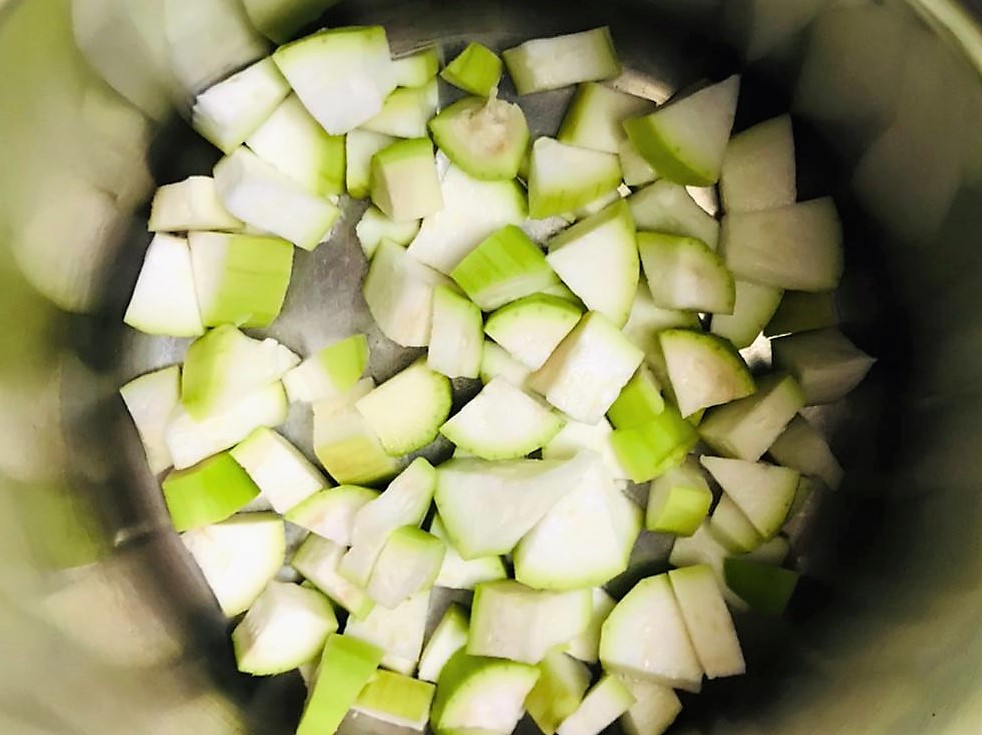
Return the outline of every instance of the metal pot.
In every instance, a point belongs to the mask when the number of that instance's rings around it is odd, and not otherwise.
[[[550,0],[527,3],[498,0],[345,0],[324,15],[327,24],[385,23],[396,52],[436,38],[452,45],[474,37],[498,44],[608,23],[631,73],[625,83],[659,101],[689,84],[744,69],[739,128],[790,108],[795,114],[801,199],[833,192],[846,220],[849,268],[840,299],[844,330],[880,359],[868,383],[845,403],[813,414],[830,430],[849,473],[841,491],[825,499],[794,551],[809,580],[786,620],[739,619],[750,670],[741,680],[713,682],[686,709],[677,731],[699,733],[962,734],[982,731],[982,377],[982,40],[976,3],[947,0],[617,0],[589,7]],[[196,91],[266,51],[238,0],[8,0],[0,5],[0,565],[0,731],[6,733],[292,733],[304,694],[297,675],[255,681],[236,674],[224,621],[169,522],[115,388],[139,372],[180,359],[183,341],[145,339],[120,322],[146,245],[146,202],[153,186],[209,169],[218,156],[177,117]],[[312,254],[299,253],[286,311],[271,333],[302,352],[353,329],[373,329],[356,292],[364,264],[349,227]],[[555,92],[528,99],[534,133],[554,132],[569,92]],[[411,357],[372,332],[374,370],[383,374]],[[299,412],[286,427],[298,439],[309,432]],[[348,722],[346,730],[362,734],[370,726]]]

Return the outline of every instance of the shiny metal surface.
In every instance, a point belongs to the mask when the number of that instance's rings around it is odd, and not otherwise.
[[[785,622],[739,617],[751,671],[744,679],[709,683],[700,697],[689,699],[677,731],[743,735],[812,733],[961,735],[982,730],[982,261],[982,39],[966,5],[940,0],[619,0],[588,8],[558,2],[345,0],[325,14],[326,24],[385,23],[396,52],[438,39],[451,50],[476,37],[494,46],[607,22],[628,68],[622,85],[659,101],[690,84],[744,68],[746,85],[736,125],[744,127],[790,106],[795,113],[801,199],[834,192],[845,216],[850,268],[840,296],[846,331],[881,360],[868,383],[845,405],[815,412],[849,471],[844,487],[826,501],[796,553],[811,579]],[[154,185],[208,170],[218,156],[176,117],[198,85],[241,65],[265,47],[244,22],[237,0],[7,0],[0,8],[0,456],[0,733],[290,733],[304,693],[297,675],[255,680],[236,674],[221,614],[169,524],[116,389],[121,382],[147,369],[181,360],[185,342],[145,339],[120,323],[145,247],[146,200]],[[382,379],[415,357],[383,339],[366,313],[357,284],[365,264],[351,230],[358,208],[350,204],[344,227],[313,254],[298,252],[286,309],[270,333],[302,353],[357,330],[369,332],[374,376]],[[523,99],[535,133],[554,133],[570,92],[562,91]],[[649,535],[637,550],[642,569],[658,569],[668,544]],[[296,409],[286,432],[305,446],[310,417]],[[360,719],[345,726],[359,735],[377,730]],[[216,45],[211,29],[224,30],[234,43]]]

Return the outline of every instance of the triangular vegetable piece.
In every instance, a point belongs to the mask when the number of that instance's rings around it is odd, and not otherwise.
[[[389,537],[397,529],[404,526],[418,526],[423,520],[432,500],[436,481],[436,472],[425,458],[419,457],[401,472],[378,497],[361,508],[355,516],[351,532],[351,546],[340,566],[340,573],[359,586],[366,586],[369,582],[373,568]]]
[[[316,351],[295,367],[287,371],[282,378],[284,386],[291,401],[313,402],[328,398],[341,396],[355,386],[365,372],[369,358],[369,349],[365,334],[356,334],[332,343]]]
[[[624,126],[630,140],[645,158],[661,176],[680,184],[700,186],[710,186],[718,181],[735,114],[741,79],[735,75],[717,84],[709,86],[680,99],[674,99],[651,114],[625,121]]]
[[[655,305],[665,309],[670,309],[730,314],[734,309],[736,295],[733,277],[726,268],[721,258],[702,242],[693,238],[657,233],[645,233],[638,234],[637,245],[647,282]]]
[[[456,603],[451,603],[429,638],[424,648],[419,663],[418,676],[422,681],[436,682],[443,668],[452,656],[466,645],[469,624],[467,611]]]
[[[717,313],[713,315],[710,332],[729,340],[738,349],[744,349],[752,344],[772,317],[782,298],[783,290],[742,280],[735,280],[735,300],[732,314]]]
[[[345,141],[343,137],[328,135],[295,95],[290,95],[279,105],[260,127],[245,140],[246,145],[262,159],[318,196],[327,197],[344,193],[345,175]]]
[[[590,682],[590,673],[588,668],[581,662],[559,651],[555,650],[548,653],[538,666],[540,674],[538,680],[526,699],[526,706],[529,714],[544,735],[553,735],[564,720],[575,712],[582,701]]]
[[[349,624],[351,620],[366,618],[376,606],[373,601],[363,589],[353,584],[339,574],[338,567],[346,548],[318,535],[310,534],[297,550],[291,562],[293,568],[336,603],[350,613]]]
[[[329,134],[338,135],[347,133],[381,112],[385,99],[396,86],[385,29],[375,25],[321,30],[313,34],[279,47],[271,57],[304,105]]]
[[[373,483],[390,478],[399,471],[399,462],[385,451],[378,437],[355,407],[356,401],[371,392],[375,383],[368,377],[360,381],[342,396],[324,399],[313,405],[313,443],[315,455],[338,483]]]
[[[831,328],[782,337],[771,342],[775,366],[788,371],[797,381],[805,395],[806,405],[830,403],[843,398],[859,385],[877,360],[862,351],[838,330]]]
[[[450,659],[441,672],[431,713],[431,724],[438,735],[466,732],[511,733],[525,712],[524,702],[539,676],[537,667],[508,660],[471,656],[459,650]]]
[[[614,154],[568,145],[547,137],[540,137],[533,143],[529,176],[529,214],[532,218],[541,219],[575,210],[618,188],[622,179],[619,158]]]
[[[728,267],[737,278],[785,289],[815,292],[834,290],[838,286],[844,267],[842,228],[836,207],[830,196],[767,210],[727,214],[722,220],[720,234],[720,250]]]
[[[243,223],[228,212],[221,203],[218,197],[213,177],[208,176],[192,176],[182,181],[161,186],[155,192],[148,221],[148,231],[181,232],[191,230],[236,231],[242,229]]]
[[[430,708],[435,692],[435,685],[401,674],[380,669],[359,694],[353,706],[353,711],[365,714],[376,720],[419,731],[423,731],[429,718]]]
[[[484,240],[455,267],[450,275],[472,300],[484,311],[492,311],[520,298],[528,296],[559,283],[558,278],[549,265],[539,247],[518,226],[508,225]]]
[[[395,222],[373,205],[367,208],[355,227],[355,232],[366,258],[371,260],[380,243],[386,240],[398,245],[405,246],[415,237],[419,230],[420,222],[413,220],[405,222]]]
[[[176,469],[188,467],[216,453],[229,448],[243,440],[254,430],[262,426],[271,427],[277,426],[287,421],[288,403],[282,384],[277,381],[254,391],[198,419],[194,418],[180,405],[173,414],[165,432],[165,441],[171,454]]]
[[[776,374],[760,378],[757,382],[757,391],[752,395],[710,410],[699,425],[700,436],[715,450],[725,456],[752,461],[759,460],[781,433],[785,427],[805,404],[804,393],[793,378],[787,375]]]
[[[392,68],[397,85],[401,87],[420,87],[438,75],[442,61],[442,54],[440,48],[436,45],[428,45],[420,49],[392,60]]]
[[[450,380],[446,377],[429,368],[425,361],[418,361],[392,377],[355,403],[356,408],[379,438],[386,451],[393,456],[404,455],[423,447],[435,439],[440,427],[449,415],[452,397]]]
[[[169,467],[173,464],[165,439],[167,425],[180,400],[180,366],[174,365],[142,375],[128,382],[120,390],[120,394],[135,425],[143,445],[151,473],[156,475]]]
[[[424,219],[418,235],[409,246],[408,253],[419,261],[449,275],[464,257],[490,236],[507,225],[522,225],[526,219],[527,209],[524,190],[517,181],[481,181],[469,175],[457,166],[450,165],[441,181],[444,208]]]
[[[192,108],[191,122],[195,130],[226,154],[238,147],[269,117],[290,91],[290,87],[271,59],[265,58],[236,73],[199,94]]]
[[[742,558],[729,558],[724,561],[726,583],[730,589],[755,610],[772,615],[779,615],[783,613],[797,584],[799,576],[797,572],[772,565]]]
[[[235,516],[221,523],[194,529],[182,534],[182,541],[199,567],[225,615],[232,617],[248,609],[283,565],[286,545],[284,522],[273,513],[246,513]]]
[[[306,250],[313,250],[325,239],[340,216],[340,210],[330,200],[315,195],[243,146],[230,152],[215,167],[213,172],[219,197],[230,213],[259,230],[279,236]]]
[[[580,475],[592,460],[586,455],[567,460],[510,460],[491,462],[474,458],[454,459],[441,465],[437,472],[436,505],[453,545],[465,560],[484,556],[509,553],[520,539],[564,496],[571,491]]]
[[[653,532],[671,533],[678,536],[691,536],[701,525],[708,513],[713,500],[713,496],[698,464],[692,460],[680,466],[669,470],[652,481],[650,488],[646,513],[646,528]]]
[[[534,294],[519,299],[503,306],[490,315],[484,325],[484,331],[528,370],[536,370],[542,366],[555,349],[580,320],[582,312],[579,307],[559,297],[542,294]]]
[[[798,485],[799,473],[793,470],[763,463],[704,456],[701,461],[728,495],[740,508],[763,537],[770,538],[778,532],[788,514]]]
[[[427,346],[431,332],[433,295],[436,286],[451,285],[451,281],[441,274],[416,260],[409,251],[391,242],[383,241],[378,247],[364,281],[363,292],[369,310],[382,332],[390,339],[402,346]]]
[[[436,581],[436,586],[452,589],[473,589],[478,583],[507,578],[508,574],[500,557],[493,555],[467,560],[462,559],[452,544],[439,515],[434,515],[430,525],[430,533],[444,540],[446,547],[446,553]]]
[[[165,501],[175,529],[179,532],[223,521],[246,505],[259,495],[260,489],[229,453],[224,452],[208,458],[193,467],[173,471],[164,478],[162,486]]]
[[[837,490],[843,478],[843,469],[831,451],[824,437],[803,416],[795,416],[767,451],[776,463],[796,470],[805,475],[816,475],[831,490]]]
[[[279,380],[285,372],[299,363],[299,356],[271,338],[260,340],[250,338],[233,326],[225,325],[211,330],[189,346],[182,373],[182,405],[191,416],[200,420],[215,412],[233,405],[244,397]]]
[[[590,622],[586,630],[571,641],[566,647],[566,652],[581,661],[588,663],[597,663],[602,625],[616,604],[614,600],[601,588],[595,588],[592,592],[592,610]]]
[[[369,196],[371,179],[371,160],[377,152],[397,141],[395,137],[376,132],[356,129],[349,132],[345,137],[345,155],[346,173],[345,178],[348,195],[357,199],[363,199]]]
[[[312,533],[344,546],[351,545],[351,530],[357,513],[363,506],[377,497],[379,493],[375,490],[355,485],[342,485],[337,487],[320,490],[290,509],[284,514],[284,518],[292,523],[308,530]]]
[[[655,109],[655,102],[594,82],[587,82],[579,85],[571,103],[565,114],[557,138],[560,142],[612,153],[618,153],[622,142],[627,141],[622,122],[627,118],[644,114]]]
[[[513,553],[516,580],[538,589],[564,590],[600,586],[626,570],[630,553],[640,529],[640,512],[635,506],[629,523],[633,528],[622,529],[620,521],[623,508],[612,509],[611,505],[623,499],[598,455],[582,475],[575,488],[553,506],[519,543]]]
[[[723,162],[719,184],[720,195],[724,209],[729,212],[762,210],[792,204],[796,201],[796,179],[795,150],[790,115],[782,115],[758,124],[734,136],[728,144]]]
[[[642,579],[615,607],[603,625],[600,646],[600,658],[605,670],[695,692],[700,689],[703,672],[697,658],[667,574]]]
[[[527,455],[540,448],[562,428],[564,422],[538,401],[501,377],[488,383],[481,392],[440,428],[440,433],[452,442],[475,456],[489,460],[516,459]]]
[[[180,337],[194,337],[204,333],[194,282],[191,257],[187,240],[161,233],[155,235],[147,249],[142,267],[135,286],[134,291],[123,318],[124,323],[144,333]]]
[[[407,222],[420,219],[441,210],[444,205],[432,144],[426,136],[396,142],[376,153],[371,159],[370,192],[373,204],[395,222]]]
[[[645,355],[631,343],[615,325],[598,312],[589,312],[563,340],[542,366],[530,379],[531,387],[545,396],[550,403],[578,421],[593,423],[599,421],[639,366]]]
[[[317,468],[312,465],[301,452],[282,436],[268,428],[262,427],[257,429],[245,440],[230,451],[231,457],[243,467],[258,486],[275,511],[285,513],[302,501],[330,484]]]
[[[602,313],[617,326],[622,326],[627,322],[639,276],[639,258],[633,220],[626,202],[619,200],[602,211],[577,223],[548,241],[547,261],[564,283],[581,299],[588,309]]]
[[[705,564],[671,571],[668,575],[698,659],[708,679],[745,674],[746,668],[741,648],[732,619],[711,568]]]
[[[704,408],[729,402],[753,394],[756,389],[752,376],[743,360],[728,343],[714,336],[692,330],[673,329],[660,332],[659,339],[672,388],[683,417],[687,417]]]
[[[598,735],[629,709],[636,701],[630,690],[613,674],[606,674],[590,690],[579,706],[559,727],[557,731],[558,735]]]
[[[338,625],[331,603],[319,592],[296,585],[272,581],[252,606],[247,614],[231,633],[231,637],[239,670],[254,675],[271,675],[289,671],[316,658],[322,649],[329,634],[336,632]]]
[[[403,526],[390,534],[376,560],[365,590],[378,604],[392,610],[412,595],[430,590],[433,586],[441,568],[446,549],[442,540],[414,526]]]
[[[717,249],[720,226],[718,221],[695,202],[685,187],[668,180],[661,179],[637,191],[626,199],[639,231],[656,232],[694,238],[700,240],[713,250]]]
[[[451,378],[478,378],[484,343],[483,330],[483,318],[480,308],[451,288],[442,286],[434,289],[432,323],[427,355],[427,364],[432,370]]]
[[[445,67],[440,74],[443,79],[456,87],[472,94],[487,97],[498,85],[502,73],[503,65],[501,59],[491,50],[478,42],[471,42],[451,61]]]
[[[437,81],[434,79],[417,88],[397,88],[387,97],[379,114],[363,124],[360,129],[373,131],[399,138],[405,139],[426,137],[428,133],[427,124],[436,113],[439,103],[439,90]]]
[[[524,113],[518,105],[499,99],[494,94],[490,97],[466,97],[445,108],[429,122],[429,129],[436,144],[451,162],[469,175],[481,180],[510,180],[516,177],[529,143],[530,133]]]
[[[670,726],[681,711],[682,705],[672,688],[652,682],[625,676],[619,675],[621,681],[633,695],[636,701],[620,718],[620,724],[628,735],[662,735]]]

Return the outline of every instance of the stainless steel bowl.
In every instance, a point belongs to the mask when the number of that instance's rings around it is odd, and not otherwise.
[[[745,80],[737,126],[745,126],[790,107],[795,113],[801,197],[834,193],[846,218],[849,270],[840,295],[845,330],[880,360],[869,381],[848,402],[813,414],[829,428],[849,474],[840,492],[825,499],[794,552],[809,577],[786,620],[738,619],[748,654],[749,676],[711,684],[687,705],[678,732],[741,734],[957,735],[982,732],[982,144],[982,37],[978,4],[951,0],[616,0],[589,6],[561,2],[344,0],[322,19],[326,24],[385,23],[396,52],[436,39],[453,47],[476,37],[495,44],[609,23],[629,72],[622,83],[658,101],[692,83],[743,68]],[[209,169],[218,154],[192,134],[179,115],[196,89],[264,52],[236,0],[0,0],[0,624],[0,733],[53,734],[292,732],[304,693],[297,675],[254,680],[235,673],[224,620],[170,525],[115,388],[143,370],[181,359],[182,340],[150,340],[122,327],[121,317],[146,245],[146,202],[153,186]],[[381,378],[412,358],[375,331],[357,290],[364,263],[349,226],[312,254],[298,253],[286,310],[271,333],[302,352],[355,329],[368,330],[373,346],[372,371]],[[534,133],[554,133],[569,93],[561,91],[528,99]],[[286,428],[300,442],[309,432],[309,418],[297,411]],[[641,553],[652,565],[663,546],[653,539]],[[344,727],[360,735],[374,728],[360,720]]]

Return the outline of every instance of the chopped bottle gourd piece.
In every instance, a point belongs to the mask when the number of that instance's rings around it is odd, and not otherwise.
[[[320,735],[327,732],[334,732],[365,686],[370,681],[381,661],[384,652],[373,645],[346,635],[332,634],[328,638],[321,657],[315,682],[306,702],[297,730],[297,735]]]
[[[531,40],[503,52],[504,62],[519,94],[523,95],[556,89],[588,81],[599,81],[617,76],[621,70],[608,27],[600,27],[591,30],[548,38]]]
[[[659,175],[678,184],[700,186],[710,186],[718,181],[733,124],[740,84],[740,77],[735,75],[717,84],[706,87],[685,97],[674,99],[650,114],[627,119],[624,123],[624,128],[631,142]]]
[[[515,179],[529,144],[530,134],[525,114],[517,104],[498,99],[492,90],[490,97],[466,97],[448,106],[429,122],[429,129],[436,144],[452,163],[474,178],[491,181]]]
[[[279,171],[298,182],[315,195],[326,197],[343,194],[345,181],[345,141],[343,137],[329,135],[310,114],[295,95],[289,95],[272,113],[261,126],[246,139],[245,144],[262,159],[271,164]]]
[[[243,146],[230,152],[215,167],[213,172],[219,197],[228,211],[249,225],[287,240],[306,250],[313,250],[325,239],[340,216],[340,209],[329,200],[314,194]]]
[[[762,377],[757,382],[757,389],[755,394],[709,410],[699,426],[700,437],[711,447],[724,456],[753,461],[759,460],[783,431],[785,427],[805,404],[805,396],[795,380],[788,375],[775,374]]]
[[[491,50],[478,42],[471,42],[440,72],[440,76],[449,83],[471,94],[488,97],[498,85],[502,73],[503,65],[501,59]]]
[[[310,35],[279,47],[271,57],[303,104],[330,135],[347,134],[379,113],[386,98],[395,87],[396,82],[385,30],[378,26],[363,26],[320,30]]]
[[[728,495],[746,515],[757,531],[766,539],[773,537],[780,529],[789,511],[798,485],[799,473],[790,469],[762,463],[716,457],[703,456],[700,461]]]
[[[472,251],[451,271],[450,275],[476,305],[485,311],[493,311],[515,300],[532,295],[560,282],[539,247],[516,225],[507,225],[483,241]]]
[[[156,475],[173,465],[173,461],[165,440],[166,427],[180,400],[181,367],[177,365],[172,365],[140,376],[130,381],[120,388],[120,393],[140,437],[151,473]]]
[[[282,379],[290,401],[311,403],[324,399],[342,396],[357,384],[362,377],[368,364],[369,352],[367,340],[364,334],[356,334],[321,348],[284,374]]]
[[[450,378],[477,378],[479,374],[484,342],[482,313],[479,307],[449,287],[441,286],[434,290],[432,321],[427,357],[427,363],[430,368]]]
[[[286,672],[315,659],[322,649],[328,635],[337,631],[338,625],[331,603],[319,592],[296,585],[272,581],[266,588],[231,634],[232,641],[239,670],[249,674],[266,676]]]
[[[396,223],[417,220],[442,209],[444,205],[432,145],[428,138],[420,137],[394,143],[376,153],[371,160],[371,197],[374,204]]]
[[[222,611],[228,618],[237,615],[249,608],[279,571],[284,562],[286,546],[284,522],[273,513],[258,512],[240,514],[222,522],[193,529],[182,534],[182,542],[202,572]]]
[[[424,681],[436,683],[442,670],[451,657],[466,645],[469,625],[467,611],[457,603],[451,603],[429,638],[422,652],[418,669],[418,678]]]
[[[619,327],[627,323],[639,277],[638,242],[635,235],[634,222],[627,202],[619,200],[599,212],[573,225],[548,241],[547,261],[559,277],[583,302],[589,310],[601,313]]]
[[[490,315],[484,325],[484,331],[513,358],[529,370],[537,370],[542,366],[560,343],[578,323],[582,315],[580,308],[561,298],[542,294],[533,294],[507,304]]]
[[[489,460],[515,459],[523,457],[540,448],[557,434],[563,425],[563,421],[538,400],[501,378],[491,380],[462,410],[440,427],[440,433],[445,437],[474,456]]]
[[[262,427],[257,429],[245,440],[230,451],[231,456],[249,475],[260,489],[263,496],[277,513],[285,513],[312,495],[329,486],[329,482],[317,468],[292,444],[272,429]]]
[[[290,86],[271,59],[265,58],[236,73],[199,94],[193,105],[191,113],[191,123],[195,130],[224,153],[229,153],[243,143],[274,111],[290,91]]]
[[[430,598],[430,591],[423,591],[413,595],[391,610],[378,604],[362,619],[348,618],[345,629],[345,635],[360,639],[379,647],[384,653],[381,665],[406,676],[412,676],[416,669],[421,653]]]
[[[213,177],[207,176],[192,176],[182,181],[161,186],[155,192],[148,221],[148,230],[155,232],[182,232],[191,230],[236,231],[242,229],[243,223],[229,213],[220,202]]]
[[[291,278],[294,249],[291,243],[279,238],[208,232],[190,232],[188,238],[194,280],[202,321],[208,327],[230,324],[243,327],[268,327],[280,313]]]
[[[194,337],[203,334],[205,330],[202,321],[195,288],[190,250],[186,239],[158,232],[153,238],[147,249],[142,267],[131,298],[123,318],[124,323],[146,334],[180,337]]]
[[[360,509],[378,496],[378,491],[368,488],[355,485],[341,485],[336,487],[320,490],[291,508],[284,514],[284,518],[294,524],[306,529],[312,533],[344,546],[351,545],[351,533],[355,516]]]
[[[213,456],[192,467],[173,471],[163,480],[162,485],[165,501],[175,529],[180,532],[223,521],[246,505],[259,495],[260,489],[227,451]]]

